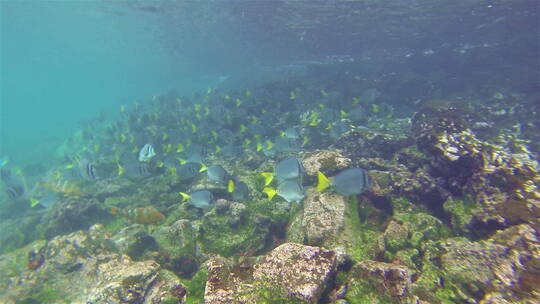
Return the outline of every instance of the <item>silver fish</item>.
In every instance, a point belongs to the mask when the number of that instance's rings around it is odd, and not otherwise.
[[[147,143],[142,148],[139,153],[138,159],[140,162],[144,162],[148,161],[153,157],[156,155],[156,154],[152,145]]]

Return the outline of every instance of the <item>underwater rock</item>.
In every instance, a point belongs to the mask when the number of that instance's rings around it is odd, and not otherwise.
[[[364,260],[354,265],[351,271],[351,276],[352,280],[367,280],[381,293],[395,299],[399,302],[405,302],[406,298],[410,295],[411,287],[411,273],[408,268],[400,265],[386,263],[368,260]]]
[[[157,242],[158,248],[153,257],[157,261],[164,267],[175,272],[183,277],[189,277],[198,269],[198,264],[195,258],[196,254],[196,234],[189,220],[182,219],[173,223],[169,226],[161,226],[151,233]]]
[[[246,274],[234,270],[241,270],[239,269],[234,269],[233,264],[230,260],[219,256],[215,256],[206,262],[206,266],[208,270],[208,278],[205,289],[204,298],[204,303],[210,304],[233,303],[257,303],[248,295],[247,291],[246,282],[252,281],[251,273],[252,269],[246,269]]]
[[[443,181],[439,178],[434,178],[422,168],[417,169],[415,172],[409,172],[403,165],[399,165],[390,172],[390,185],[393,194],[406,197],[416,204],[425,206],[436,216],[442,218],[444,214],[443,209],[443,204],[451,194],[443,186]]]
[[[432,157],[430,164],[430,174],[436,177],[443,182],[442,186],[457,195],[470,194],[475,201],[481,203],[481,208],[477,208],[471,223],[476,225],[478,230],[484,230],[489,233],[501,228],[524,222],[532,223],[537,222],[540,215],[540,175],[538,169],[538,165],[533,156],[525,147],[521,147],[521,153],[510,153],[500,146],[481,141],[475,135],[465,128],[465,124],[462,117],[446,117],[440,116],[438,120],[427,119],[425,114],[416,114],[413,123],[414,131],[419,149]]]
[[[280,286],[284,289],[291,295],[303,301],[310,303],[316,303],[325,288],[327,282],[335,270],[336,264],[336,252],[318,247],[307,246],[294,243],[286,243],[273,250],[265,256],[263,261],[256,265],[253,274],[254,279],[269,283],[267,284]]]
[[[97,199],[73,198],[66,198],[66,199],[56,204],[46,213],[41,222],[44,227],[45,235],[47,238],[51,238],[57,235],[69,233],[81,229],[87,229],[93,224],[106,218],[111,216],[102,206]]]
[[[64,303],[160,303],[159,298],[172,297],[180,287],[180,282],[173,276],[164,274],[157,263],[151,260],[134,262],[126,255],[119,254],[101,225],[94,225],[87,231],[79,231],[66,235],[56,237],[46,243],[42,241],[35,244],[40,246],[39,252],[43,255],[43,264],[37,269],[26,268],[26,260],[13,259],[19,255],[27,257],[28,248],[23,252],[14,252],[9,255],[0,257],[0,261],[9,260],[11,264],[0,264],[0,289],[7,291],[0,294],[0,303],[16,303],[12,299],[23,302]],[[18,272],[9,272],[18,262],[23,264]],[[33,245],[32,250],[38,250]],[[178,301],[182,299],[177,297]]]
[[[354,130],[346,133],[336,142],[336,147],[342,150],[344,155],[352,159],[379,157],[388,160],[393,158],[398,151],[414,144],[414,140],[411,138],[404,135],[394,135],[381,133],[365,130]]]
[[[411,232],[410,229],[406,223],[399,223],[395,220],[391,220],[382,236],[383,240],[384,240],[385,248],[393,252],[397,251],[403,248],[408,240]]]
[[[303,233],[308,245],[318,245],[325,244],[325,248],[338,237],[345,224],[346,202],[344,196],[329,192],[320,193],[311,189],[308,193],[303,203],[304,207],[303,209],[302,228]]]
[[[440,243],[443,249],[440,261],[441,267],[444,271],[445,286],[453,288],[455,300],[479,302],[484,303],[506,303],[537,303],[540,299],[540,245],[536,232],[530,225],[521,224],[497,232],[488,240],[477,242],[472,242],[465,239],[449,239]]]
[[[302,160],[302,164],[304,168],[307,175],[312,176],[316,176],[319,171],[323,172],[328,175],[331,175],[335,173],[339,170],[347,167],[351,165],[351,160],[343,156],[340,151],[326,150],[318,151],[305,155]]]

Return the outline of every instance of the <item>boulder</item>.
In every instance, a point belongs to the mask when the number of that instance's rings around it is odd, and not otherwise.
[[[302,161],[306,174],[310,176],[316,176],[319,172],[323,172],[326,174],[330,174],[335,173],[339,170],[348,167],[351,163],[351,159],[345,157],[338,151],[326,150],[310,153],[303,157]]]
[[[335,271],[336,263],[336,252],[318,247],[309,246],[293,243],[286,243],[273,250],[264,257],[263,261],[256,265],[253,274],[254,279],[273,285],[279,286],[291,295],[303,301],[310,303],[316,303],[325,288],[327,282]]]

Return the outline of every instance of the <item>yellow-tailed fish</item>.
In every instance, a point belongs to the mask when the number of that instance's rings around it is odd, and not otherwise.
[[[277,190],[272,188],[266,187],[263,190],[263,192],[267,195],[269,200],[271,201],[276,194],[277,194]]]
[[[315,111],[311,113],[311,119],[309,123],[309,126],[317,126],[319,122],[319,113]]]
[[[233,180],[229,180],[227,187],[227,191],[230,193],[234,192],[235,188],[235,184]]]
[[[177,159],[180,165],[181,163],[182,165],[186,163],[187,161],[186,160],[181,158],[177,158]]]
[[[245,125],[241,124],[240,127],[240,132],[243,133],[247,130],[246,129]]]
[[[320,92],[322,95],[326,97],[327,95],[328,97],[328,93],[323,89],[321,89]]]
[[[360,98],[356,97],[354,97],[352,98],[353,104],[354,105],[358,105],[356,104],[360,103]]]
[[[266,140],[266,145],[267,145],[266,149],[269,150],[271,150],[273,146],[273,145],[272,141],[268,140]]]
[[[172,167],[168,169],[170,173],[171,176],[176,177],[177,175],[177,169],[176,167]]]
[[[273,181],[274,177],[274,173],[272,172],[262,172],[261,175],[264,179],[264,180],[265,185],[263,186],[268,186]]]
[[[322,172],[318,172],[318,181],[317,188],[316,188],[318,192],[322,192],[329,187],[331,183],[329,178],[326,177]]]
[[[260,152],[261,151],[263,147],[261,143],[259,142],[257,142],[256,149],[257,152]]]
[[[171,152],[173,148],[172,144],[167,144],[165,145],[164,146],[164,151],[167,153]]]
[[[250,90],[246,90],[245,95],[246,97],[250,97],[252,94]]]
[[[379,111],[379,105],[377,104],[372,104],[371,109],[373,113],[378,113]]]
[[[295,91],[291,91],[289,95],[289,99],[294,101],[296,98],[296,93]]]
[[[304,136],[303,139],[303,143],[302,145],[304,146],[311,141],[310,137],[306,136]]]
[[[197,126],[196,125],[192,123],[191,126],[192,133],[196,133],[197,131]]]
[[[199,172],[203,172],[207,170],[208,168],[206,165],[202,164],[201,165],[201,169],[200,167]]]
[[[216,145],[215,149],[215,153],[220,153],[222,151],[220,146],[218,146]]]
[[[235,102],[237,107],[238,107],[242,104],[242,100],[238,98],[237,98]]]
[[[35,198],[31,197],[33,198],[30,198],[30,204],[31,208],[32,208],[36,207],[39,203],[39,200]]]
[[[179,192],[180,197],[182,198],[182,202],[186,201],[190,199],[190,195],[186,193],[182,192]]]
[[[217,132],[213,130],[212,129],[211,134],[214,140],[217,140],[218,136]]]
[[[176,152],[179,153],[183,152],[184,150],[185,149],[183,144],[179,143],[177,146]]]
[[[117,163],[117,172],[118,176],[120,176],[124,174],[124,169],[122,165],[118,162]]]
[[[342,110],[341,109],[340,114],[341,118],[348,118],[349,115],[346,111]]]

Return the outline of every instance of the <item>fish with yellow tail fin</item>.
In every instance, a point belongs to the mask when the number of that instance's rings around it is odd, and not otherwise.
[[[288,202],[298,202],[302,201],[305,196],[305,192],[299,180],[287,180],[278,185],[277,189],[269,187],[264,187],[263,191],[268,197],[271,201],[276,194],[284,199]]]
[[[213,205],[215,201],[213,194],[208,190],[199,190],[189,193],[179,192],[180,195],[182,199],[182,201],[187,201],[193,206],[197,208],[204,209],[209,207]]]
[[[263,190],[263,191],[267,196],[270,201],[274,198],[277,193],[277,190],[269,187],[265,187]]]
[[[111,208],[111,214],[116,215],[123,216],[127,218],[131,221],[140,224],[148,225],[149,224],[154,224],[159,222],[165,219],[165,216],[158,210],[152,206],[145,207],[135,208],[121,210],[117,208]]]
[[[317,191],[322,192],[329,188],[340,195],[347,196],[357,195],[363,193],[371,187],[371,182],[369,177],[367,171],[361,168],[350,168],[342,171],[332,178],[326,177],[322,172],[318,172],[318,178]]]
[[[295,100],[297,96],[296,97],[296,93],[295,91],[291,91],[289,95],[289,99],[293,101]]]
[[[229,193],[233,193],[235,190],[235,183],[232,179],[230,180],[229,181],[227,186],[227,190]]]
[[[270,185],[274,178],[274,173],[272,172],[263,172],[260,174],[264,179],[264,186],[266,186]]]

